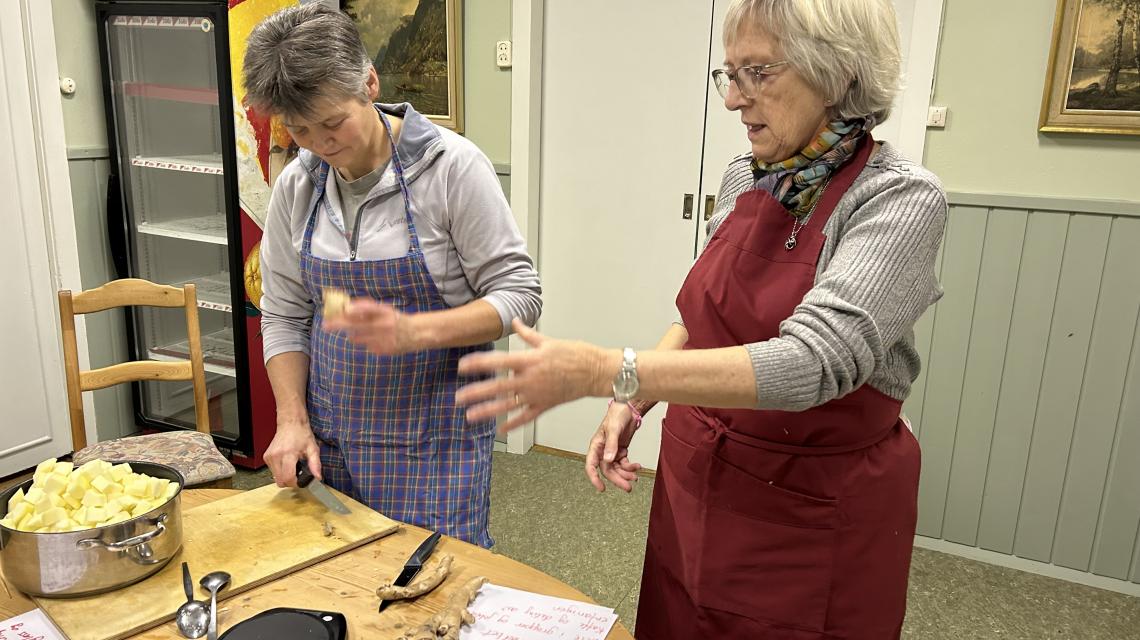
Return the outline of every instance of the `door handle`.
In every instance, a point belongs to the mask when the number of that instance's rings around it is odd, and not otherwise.
[[[709,221],[711,218],[715,209],[716,197],[712,195],[706,195],[704,203],[704,221]]]
[[[682,218],[686,220],[691,220],[693,216],[694,194],[687,193],[684,194],[683,205]]]

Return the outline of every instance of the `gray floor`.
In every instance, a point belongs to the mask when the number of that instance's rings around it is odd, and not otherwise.
[[[492,533],[497,543],[494,550],[537,568],[581,590],[603,604],[614,607],[628,629],[634,626],[652,480],[643,478],[630,496],[611,489],[600,495],[587,483],[578,461],[533,452],[526,455],[495,454],[492,493]],[[912,565],[908,612],[903,637],[909,640],[958,640],[999,638],[1005,640],[1071,639],[1076,640],[1140,640],[1140,599],[917,548]],[[254,474],[240,472],[234,488],[251,488],[269,482],[265,470]]]

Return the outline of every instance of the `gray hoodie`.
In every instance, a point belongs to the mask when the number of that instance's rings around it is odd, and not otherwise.
[[[541,288],[538,277],[490,161],[471,141],[434,124],[406,104],[379,104],[384,113],[405,119],[397,145],[410,194],[414,221],[430,275],[448,306],[457,307],[476,299],[484,299],[499,312],[505,336],[515,316],[533,327],[541,311]],[[304,149],[283,171],[273,187],[261,250],[263,332],[265,361],[283,352],[309,352],[309,334],[313,316],[313,302],[301,282],[300,255],[306,223],[313,208],[319,157]],[[408,233],[402,197],[391,162],[361,207],[357,260],[380,260],[404,256],[408,248]],[[326,181],[328,207],[322,208],[313,230],[312,253],[322,259],[348,261],[349,242],[328,216],[344,217],[335,179]]]

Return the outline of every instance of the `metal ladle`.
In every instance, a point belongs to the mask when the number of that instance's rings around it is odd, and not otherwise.
[[[206,634],[209,613],[205,602],[194,600],[193,584],[187,563],[183,562],[182,566],[184,589],[188,600],[180,606],[176,613],[176,625],[180,633],[187,638],[196,639]]]
[[[200,585],[205,589],[210,592],[211,598],[209,612],[209,621],[207,635],[208,640],[217,640],[217,592],[223,588],[230,582],[231,576],[227,572],[221,571],[216,571],[205,575],[200,581]]]

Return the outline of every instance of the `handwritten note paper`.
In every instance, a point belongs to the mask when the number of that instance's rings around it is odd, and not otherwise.
[[[0,622],[0,640],[65,640],[65,636],[52,624],[40,609],[35,609],[26,613]]]
[[[552,597],[486,583],[469,608],[476,620],[475,625],[461,629],[461,640],[604,640],[618,617],[612,609],[576,601]]]

